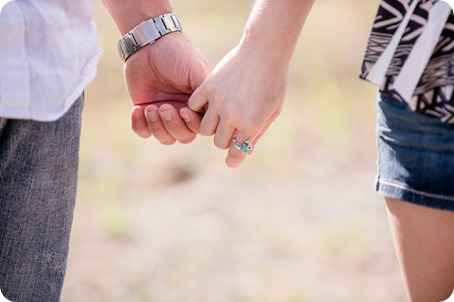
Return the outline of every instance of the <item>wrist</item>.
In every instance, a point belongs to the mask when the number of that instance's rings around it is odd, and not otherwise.
[[[255,36],[257,37],[249,36],[246,32],[237,47],[240,52],[247,53],[264,64],[264,65],[271,66],[274,68],[284,67],[289,64],[293,52],[286,47],[282,47],[274,44],[272,39],[268,39],[265,37]]]
[[[124,35],[142,22],[156,17],[163,14],[172,13],[173,10],[168,0],[160,0],[150,1],[138,0],[134,1],[116,0],[103,0],[105,6],[111,15],[117,26],[122,36]]]
[[[173,32],[180,32],[182,31],[180,23],[174,14],[169,13],[162,15],[156,17],[142,22],[127,33],[118,41],[118,48],[119,54],[123,61],[126,61],[130,56],[143,47],[152,44],[162,37]]]
[[[149,20],[150,20],[159,16],[167,14],[172,13],[171,9],[162,9],[160,10],[156,10],[152,12],[136,12],[132,18],[128,18],[119,24],[118,25],[119,30],[122,36],[123,36],[139,25],[143,22]]]

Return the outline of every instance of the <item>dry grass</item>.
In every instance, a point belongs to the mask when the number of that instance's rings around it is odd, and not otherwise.
[[[378,1],[325,0],[317,2],[301,38],[292,63],[287,101],[283,113],[257,147],[256,151],[240,169],[229,170],[223,165],[224,152],[216,149],[209,138],[199,138],[190,145],[161,146],[153,140],[140,140],[129,129],[130,103],[123,84],[122,66],[114,49],[119,34],[100,4],[96,2],[96,19],[105,51],[96,81],[88,88],[82,141],[80,186],[67,279],[62,301],[208,302],[404,301],[403,288],[394,254],[381,198],[372,190],[375,169],[374,116],[374,88],[357,78],[369,30]],[[239,39],[253,1],[174,0],[174,5],[187,33],[213,66]]]

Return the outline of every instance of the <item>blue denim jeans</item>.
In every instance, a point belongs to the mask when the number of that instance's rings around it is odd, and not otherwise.
[[[404,104],[389,96],[382,94],[378,98],[377,133],[379,157],[378,164],[378,176],[376,186],[376,190],[385,196],[428,207],[454,211],[454,124],[442,124],[438,118],[409,111]]]
[[[70,232],[76,195],[78,164],[78,158],[83,100],[82,95],[62,118],[53,122],[41,122],[26,120],[0,119],[0,289],[7,299],[16,302],[26,302],[37,301],[44,302],[59,301],[66,269]]]

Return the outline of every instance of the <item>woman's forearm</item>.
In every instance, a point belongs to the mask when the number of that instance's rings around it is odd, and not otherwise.
[[[315,0],[257,0],[252,11],[245,28],[244,34],[240,43],[240,47],[251,47],[271,60],[284,61],[289,61],[305,21]]]

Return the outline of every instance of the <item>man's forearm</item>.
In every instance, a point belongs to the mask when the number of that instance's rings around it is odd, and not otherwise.
[[[133,1],[123,0],[102,0],[105,6],[111,15],[120,31],[122,36],[139,24],[140,22],[145,21],[163,14],[172,12],[171,6],[168,0],[137,0]]]
[[[294,49],[302,28],[315,0],[257,0],[255,4],[246,26],[242,41],[242,45],[253,47],[262,52],[270,59],[277,58],[289,60]]]

